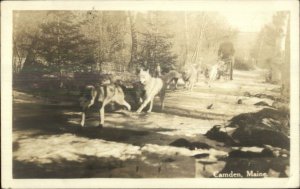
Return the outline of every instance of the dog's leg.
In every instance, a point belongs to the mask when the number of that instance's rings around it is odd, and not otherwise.
[[[99,123],[99,127],[102,127],[104,123],[105,111],[105,107],[110,101],[111,100],[106,100],[106,98],[103,102],[99,112],[99,116],[100,118]]]
[[[154,98],[153,97],[150,101],[150,106],[147,112],[150,113],[152,111]]]
[[[174,78],[175,86],[175,90],[177,90],[177,88],[178,78]]]
[[[131,105],[124,100],[123,103],[124,107],[125,105],[128,111],[131,111]]]
[[[90,107],[94,104],[95,100],[93,97],[90,101],[90,102],[87,107],[89,108]]]
[[[84,102],[84,99],[82,98],[80,98],[80,102],[81,100],[80,105],[82,107],[81,116],[81,123],[80,123],[83,128],[85,124],[86,114],[86,113],[88,109],[88,102]]]
[[[99,127],[103,127],[104,121],[104,116],[105,112],[104,109],[105,105],[103,104],[99,112],[99,116],[100,118],[99,123]]]
[[[190,85],[190,81],[186,81],[185,85],[185,89],[188,90],[189,90]]]
[[[150,102],[151,98],[147,97],[140,107],[138,109],[136,112],[139,113],[146,107],[149,102]]]
[[[131,105],[124,100],[126,99],[123,99],[119,102],[117,103],[124,106],[128,109],[129,112],[131,109]]]
[[[161,109],[162,111],[164,107],[165,90],[164,88],[163,88],[160,93]]]
[[[189,91],[192,91],[194,86],[194,82],[191,82],[189,87]]]
[[[94,86],[88,86],[87,89],[88,87],[91,91],[90,92],[91,98],[88,105],[87,104],[87,108],[91,107],[95,102],[96,96],[97,96],[97,92]]]
[[[85,123],[86,111],[83,111],[82,113],[81,126],[84,127]]]

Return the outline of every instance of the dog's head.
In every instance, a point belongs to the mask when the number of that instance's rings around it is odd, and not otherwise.
[[[189,80],[189,79],[191,75],[190,70],[188,68],[184,68],[184,69],[181,74],[182,74],[182,79],[185,81]]]
[[[144,71],[143,69],[140,69],[139,76],[139,80],[144,86],[145,84],[151,77],[149,73],[149,70]]]

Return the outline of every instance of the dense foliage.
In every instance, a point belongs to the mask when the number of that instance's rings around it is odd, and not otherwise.
[[[276,12],[273,16],[272,21],[264,26],[259,33],[257,37],[256,42],[252,49],[251,54],[252,57],[255,58],[259,66],[263,67],[267,67],[267,68],[275,64],[280,64],[283,62],[282,45],[283,41],[285,41],[285,37],[286,22],[288,17],[288,13],[286,12]]]
[[[168,71],[175,68],[179,69],[186,64],[195,63],[200,63],[200,58],[209,59],[215,55],[219,44],[224,36],[233,36],[236,34],[226,23],[222,17],[214,13],[194,12],[196,13],[174,12],[136,12],[114,11],[16,11],[14,14],[14,51],[13,67],[15,73],[26,72],[45,72],[49,73],[103,71],[133,71],[133,69],[142,65],[146,66],[153,70],[156,64],[160,65],[163,71]]]

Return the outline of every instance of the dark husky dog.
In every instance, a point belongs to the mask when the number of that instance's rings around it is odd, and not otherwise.
[[[178,72],[176,70],[172,70],[162,76],[162,78],[166,86],[167,89],[172,83],[174,83],[174,87],[173,90],[177,89],[177,84],[179,79],[182,78],[182,74]]]
[[[100,116],[99,126],[103,126],[104,122],[105,106],[110,103],[113,102],[117,103],[117,104],[125,106],[128,110],[131,110],[131,106],[125,101],[125,96],[123,91],[120,85],[112,83],[108,81],[102,81],[100,85],[96,86],[91,85],[87,85],[84,90],[83,93],[82,97],[80,99],[80,105],[82,108],[82,113],[81,126],[85,126],[85,118],[87,110],[96,102],[100,103],[100,108],[99,112]]]

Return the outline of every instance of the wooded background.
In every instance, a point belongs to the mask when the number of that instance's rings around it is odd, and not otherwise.
[[[248,70],[254,67],[271,68],[282,71],[282,66],[286,67],[284,75],[289,74],[289,19],[289,12],[274,12],[272,22],[266,23],[259,33],[240,32],[230,26],[230,20],[226,20],[219,12],[190,12],[148,11],[143,12],[133,11],[14,11],[13,18],[13,74],[24,73],[36,73],[45,74],[79,72],[96,72],[117,71],[134,73],[137,67],[142,66],[149,68],[152,73],[158,62],[165,73],[172,69],[181,70],[186,64],[196,64],[199,68],[208,67],[216,63],[219,44],[227,38],[234,43],[236,51],[236,61],[235,68]]]

